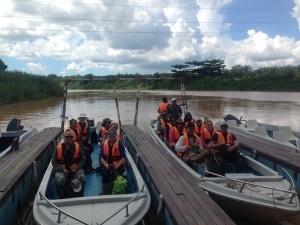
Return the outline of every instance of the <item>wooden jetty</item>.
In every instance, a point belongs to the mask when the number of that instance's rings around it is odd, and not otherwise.
[[[234,135],[235,134],[240,144],[240,148],[244,154],[248,155],[253,154],[253,150],[257,151],[256,152],[256,157],[255,159],[276,171],[281,172],[283,167],[292,177],[294,181],[297,193],[300,193],[300,153],[296,153],[288,151],[279,146],[275,146],[259,140],[256,140],[250,137],[231,131]]]
[[[30,138],[27,142],[20,146],[19,150],[16,151],[9,154],[0,160],[0,220],[2,225],[11,225],[17,214],[18,210],[20,210],[29,198],[32,193],[36,190],[41,179],[51,159],[54,150],[58,142],[61,138],[61,128],[46,128]]]
[[[188,225],[191,224],[207,224],[211,225],[224,224],[228,225],[235,224],[231,219],[197,184],[193,177],[183,169],[175,159],[161,147],[152,140],[150,136],[136,126],[132,125],[123,125],[120,132],[125,135],[125,144],[136,163],[146,183],[151,194],[151,208],[156,212],[159,224],[169,225],[182,224]]]

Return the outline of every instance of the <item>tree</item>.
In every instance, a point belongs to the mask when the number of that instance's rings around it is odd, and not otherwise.
[[[5,71],[7,69],[7,65],[5,65],[3,61],[0,59],[0,71]]]
[[[170,71],[175,73],[175,77],[184,77],[184,76],[186,73],[186,71],[182,70],[188,67],[190,65],[175,64],[177,65],[172,65],[170,66],[176,69],[173,69]]]

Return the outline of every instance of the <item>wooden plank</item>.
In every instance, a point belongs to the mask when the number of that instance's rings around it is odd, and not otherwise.
[[[152,141],[149,135],[146,134],[134,125],[126,125],[122,127],[122,132],[130,137],[130,141],[134,142],[134,149],[139,156],[142,163],[143,163],[152,182],[157,189],[164,197],[165,206],[169,209],[175,224],[234,224],[233,222],[223,211],[200,187],[195,179],[182,168],[175,159],[160,146]]]

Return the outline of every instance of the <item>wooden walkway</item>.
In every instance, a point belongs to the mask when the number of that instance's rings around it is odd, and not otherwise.
[[[152,200],[159,197],[159,195],[162,195],[164,200],[163,208],[165,214],[168,214],[171,223],[168,223],[164,220],[162,224],[175,224],[181,225],[198,224],[207,224],[211,225],[224,224],[236,224],[224,212],[197,184],[193,177],[185,171],[181,165],[168,153],[151,139],[150,136],[134,125],[124,125],[121,129],[122,133],[126,134],[127,138],[125,143],[127,148],[130,144],[137,155],[138,154],[140,163],[141,161],[143,168],[139,170],[145,180],[150,180],[148,187]],[[167,215],[160,216],[162,222],[162,217],[166,217]],[[154,202],[152,201],[152,208]],[[155,210],[158,208],[154,206]]]
[[[47,128],[32,137],[26,142],[16,151],[6,156],[2,159],[0,161],[0,208],[7,198],[14,194],[16,187],[21,181],[25,183],[24,178],[27,173],[32,173],[33,163],[35,161],[42,164],[46,168],[49,163],[55,147],[56,147],[57,141],[60,140],[61,130],[60,128]],[[44,175],[39,173],[43,171],[37,171],[38,175]],[[37,178],[41,180],[42,176]]]

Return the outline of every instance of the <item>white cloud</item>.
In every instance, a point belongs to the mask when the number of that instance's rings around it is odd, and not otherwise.
[[[51,59],[51,62],[60,61],[60,74],[87,73],[91,70],[104,70],[113,73],[123,72],[134,73],[165,72],[170,70],[173,63],[184,63],[191,60],[224,59],[228,68],[237,64],[249,65],[255,67],[259,66],[297,64],[300,60],[300,47],[299,40],[280,34],[271,37],[266,30],[255,30],[250,28],[243,34],[245,38],[236,41],[231,32],[232,25],[224,8],[231,6],[236,1],[230,0],[199,0],[193,1],[171,0],[162,1],[156,0],[132,0],[128,1],[118,0],[112,2],[88,0],[75,1],[69,0],[60,2],[56,0],[40,1],[16,1],[4,0],[0,12],[0,57],[5,56],[27,62],[30,71],[43,71],[47,74],[53,73],[52,68],[58,68],[54,65],[47,65],[45,58]],[[291,14],[300,25],[300,0],[294,0],[295,7],[291,9]],[[8,65],[10,69],[13,65]]]
[[[41,74],[45,72],[46,71],[46,67],[39,63],[37,63],[29,62],[28,64],[27,62],[27,67],[31,73],[36,73]]]

